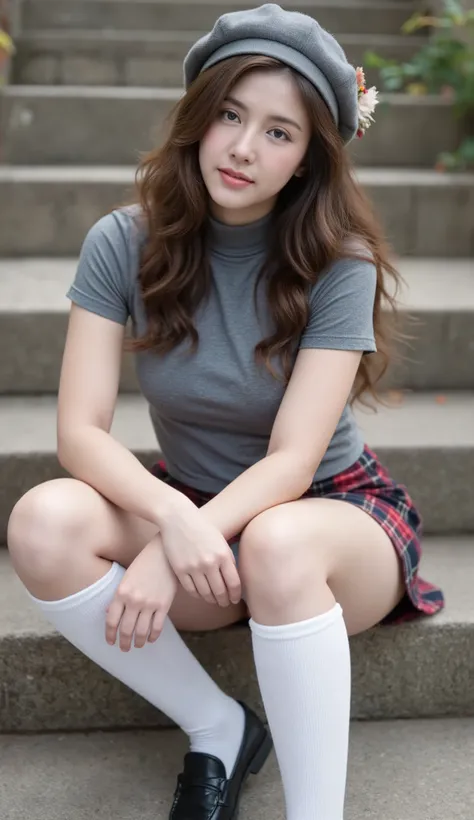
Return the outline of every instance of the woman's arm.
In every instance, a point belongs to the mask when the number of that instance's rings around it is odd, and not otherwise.
[[[327,449],[350,394],[363,351],[307,349],[298,353],[291,378],[275,419],[266,456],[246,470],[200,509],[200,513],[228,539],[242,531],[247,524],[260,513],[272,507],[298,499],[306,492]]]
[[[125,327],[121,324],[103,317],[72,304],[62,366],[58,400],[57,432],[58,458],[62,466],[74,477],[90,485],[117,506],[159,526],[161,522],[187,508],[193,503],[181,493],[153,476],[130,451],[109,434],[118,393]]]

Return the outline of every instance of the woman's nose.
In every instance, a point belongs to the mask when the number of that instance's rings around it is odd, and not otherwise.
[[[241,161],[245,161],[248,162],[253,160],[255,156],[255,148],[253,136],[247,133],[247,135],[243,135],[234,143],[232,152],[235,157]]]

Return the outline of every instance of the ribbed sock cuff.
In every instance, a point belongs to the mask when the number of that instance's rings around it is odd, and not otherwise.
[[[286,624],[274,626],[258,624],[251,618],[248,622],[252,632],[260,637],[271,640],[288,640],[314,634],[318,632],[322,631],[330,626],[340,618],[342,618],[343,612],[342,607],[337,602],[332,609],[327,612],[313,618],[290,624]]]
[[[125,573],[125,569],[118,562],[113,562],[109,571],[90,586],[62,599],[52,601],[39,599],[34,596],[25,588],[27,595],[45,611],[60,610],[66,610],[83,603],[92,598],[117,579],[118,576]]]

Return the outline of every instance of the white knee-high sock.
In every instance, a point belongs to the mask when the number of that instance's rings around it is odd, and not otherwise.
[[[42,601],[29,594],[52,624],[67,640],[101,667],[120,680],[166,714],[189,736],[191,751],[212,754],[222,760],[229,776],[233,768],[240,746],[244,729],[244,713],[242,707],[219,688],[189,650],[170,620],[166,617],[162,633],[156,642],[147,644],[142,648],[131,647],[129,652],[121,651],[117,643],[113,647],[107,643],[105,637],[106,608],[111,601],[126,569],[114,561],[110,570],[93,585],[66,598],[55,601]]]
[[[349,734],[351,683],[350,650],[347,632],[340,605],[336,604],[330,611],[314,618],[289,625],[274,626],[260,625],[251,618],[252,641],[257,675],[281,773],[287,811],[286,820],[343,820]]]

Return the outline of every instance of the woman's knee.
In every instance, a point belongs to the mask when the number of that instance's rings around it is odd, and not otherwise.
[[[256,596],[260,599],[273,600],[284,606],[285,600],[290,600],[302,590],[310,577],[314,580],[314,565],[310,567],[305,558],[305,550],[295,543],[294,533],[291,528],[287,513],[282,509],[273,508],[260,514],[248,524],[242,534],[239,546],[239,570],[245,591],[249,598]]]
[[[58,569],[63,556],[71,552],[75,544],[82,540],[90,518],[88,510],[94,490],[81,482],[73,479],[58,479],[43,483],[29,490],[14,506],[9,519],[7,533],[7,545],[14,565],[17,569],[25,565],[35,574],[49,574],[53,568]]]

